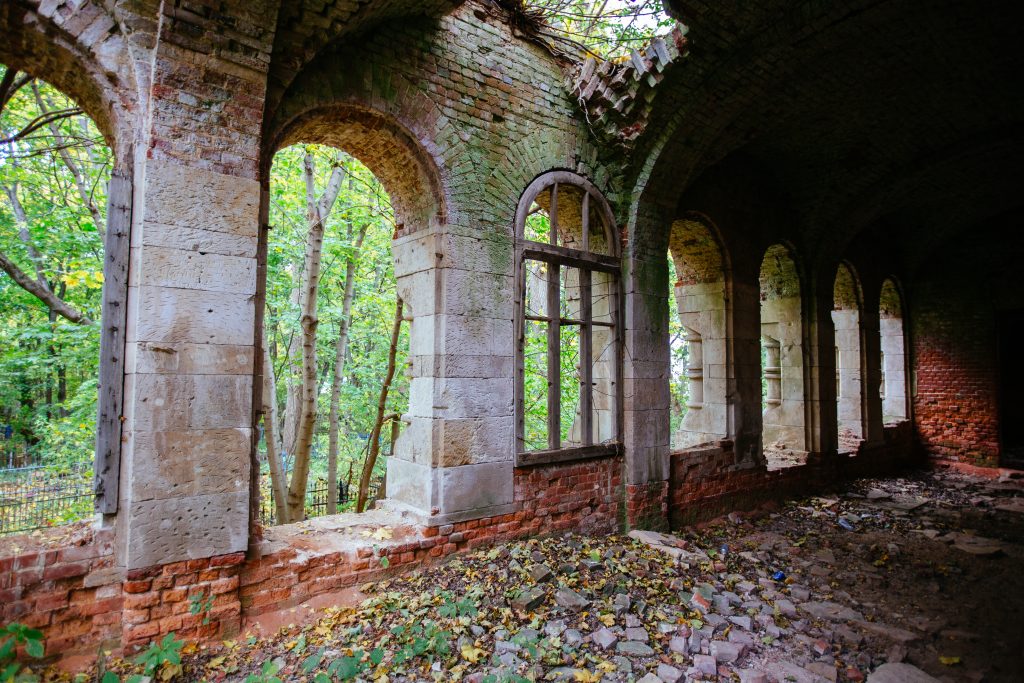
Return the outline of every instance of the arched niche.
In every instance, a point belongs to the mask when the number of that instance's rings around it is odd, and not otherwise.
[[[677,317],[683,328],[686,350],[686,364],[682,379],[687,385],[685,412],[680,425],[672,437],[673,448],[685,448],[726,438],[729,430],[726,397],[730,363],[729,359],[726,263],[720,241],[705,219],[695,216],[673,222],[669,240],[669,254],[675,269],[676,281],[673,285],[677,310],[668,313]]]
[[[859,443],[864,437],[863,365],[861,317],[862,295],[858,279],[852,267],[846,263],[839,263],[833,287],[833,309],[831,313],[835,334],[837,416],[840,452],[856,452]]]
[[[761,264],[759,276],[763,374],[762,384],[764,397],[762,442],[769,468],[802,463],[806,457],[804,366],[802,342],[803,335],[801,285],[798,269],[789,247],[776,243],[767,249]]]

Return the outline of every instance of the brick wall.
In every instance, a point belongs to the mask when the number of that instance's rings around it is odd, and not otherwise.
[[[45,632],[47,653],[56,654],[79,651],[95,651],[99,645],[119,642],[121,634],[122,593],[120,575],[112,569],[113,555],[113,530],[95,531],[84,523],[37,535],[4,538],[0,547],[0,603],[2,607],[2,623],[18,622]]]
[[[913,299],[913,327],[914,371],[916,386],[912,387],[915,425],[920,445],[929,456],[981,466],[997,467],[999,458],[998,396],[995,319],[990,302],[976,294],[972,288],[951,287],[944,283],[922,284],[915,289]]]

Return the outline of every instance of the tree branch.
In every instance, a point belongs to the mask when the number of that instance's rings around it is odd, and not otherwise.
[[[49,288],[42,285],[28,276],[0,250],[0,269],[7,273],[17,285],[34,296],[46,305],[48,309],[73,323],[84,325],[93,325],[94,321],[56,296]]]

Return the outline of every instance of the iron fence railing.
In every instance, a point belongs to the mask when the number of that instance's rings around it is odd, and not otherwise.
[[[35,465],[0,469],[0,536],[28,532],[90,518],[94,512],[94,488],[92,463],[87,462],[59,468]],[[327,515],[328,486],[326,480],[317,478],[310,481],[307,488],[306,507],[306,518]],[[265,475],[260,500],[260,521],[266,525],[275,525],[275,508],[268,476]],[[339,481],[338,509],[355,500],[357,489]],[[368,499],[372,502],[380,499],[383,488],[383,477],[371,482]]]
[[[91,463],[80,463],[71,467],[58,469],[34,465],[14,468],[0,469],[0,535],[26,532],[76,521],[87,518],[93,514],[94,491]]]
[[[308,481],[305,505],[306,519],[327,515],[328,507],[328,485],[326,479],[316,478]],[[261,488],[260,505],[260,522],[268,527],[277,523],[273,490],[270,484],[269,475],[264,475]],[[341,509],[345,504],[355,501],[358,490],[358,486],[351,486],[345,482],[338,482],[338,508]],[[370,482],[368,494],[368,502],[373,502],[380,499],[385,479],[381,477]]]

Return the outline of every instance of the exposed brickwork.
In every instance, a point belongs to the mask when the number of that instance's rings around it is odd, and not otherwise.
[[[240,626],[239,579],[244,553],[233,553],[215,557],[177,562],[157,567],[128,571],[124,586],[122,646],[128,647],[145,643],[161,635],[172,632],[183,639],[227,638],[237,634]],[[212,597],[212,603],[206,602]]]
[[[735,466],[735,455],[728,445],[675,452],[671,455],[671,478],[668,485],[668,515],[673,528],[721,515],[733,510],[750,509],[766,501],[781,500],[808,491],[817,490],[839,477],[868,476],[881,474],[904,465],[911,450],[911,434],[909,423],[885,429],[885,444],[868,452],[862,449],[856,456],[832,462],[803,465],[772,471],[757,467]]]
[[[113,570],[113,530],[94,531],[85,524],[44,533],[42,537],[11,537],[4,539],[0,547],[0,601],[2,605],[2,623],[18,622],[45,632],[47,649],[50,654],[93,651],[101,644],[117,643],[121,635],[122,592],[120,575]]]
[[[916,390],[913,395],[914,420],[921,445],[929,456],[991,467],[999,464],[999,420],[997,396],[995,321],[991,309],[943,282],[929,287],[923,286],[916,292],[914,300],[913,336],[916,382]]]

